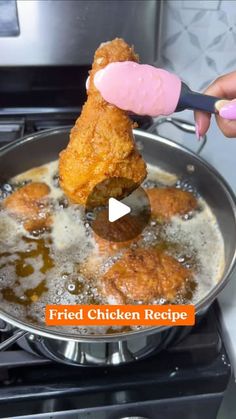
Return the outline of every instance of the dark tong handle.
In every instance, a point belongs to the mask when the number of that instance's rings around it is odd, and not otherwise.
[[[179,101],[176,108],[176,112],[181,111],[185,109],[198,110],[204,111],[210,113],[217,113],[216,104],[219,100],[223,100],[222,99],[217,97],[206,95],[199,93],[191,91],[189,87],[184,83],[182,81],[182,84],[180,96]]]

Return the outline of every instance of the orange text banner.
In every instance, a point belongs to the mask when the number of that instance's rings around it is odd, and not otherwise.
[[[45,321],[48,326],[133,326],[191,326],[195,324],[195,310],[193,305],[47,305],[45,313]]]

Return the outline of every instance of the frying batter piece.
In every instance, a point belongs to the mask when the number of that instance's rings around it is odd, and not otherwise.
[[[148,196],[150,201],[152,217],[153,216],[160,219],[164,221],[168,221],[172,217],[176,215],[184,215],[197,208],[197,199],[190,192],[179,189],[173,188],[152,188],[146,190]]]
[[[97,184],[107,179],[106,188],[99,192],[97,204],[104,204],[110,196],[120,198],[129,194],[132,190],[140,185],[146,176],[146,165],[136,148],[132,131],[133,124],[126,112],[119,109],[107,103],[102,97],[94,85],[94,77],[96,72],[112,62],[123,61],[138,61],[138,57],[134,52],[133,48],[128,45],[121,39],[117,39],[103,44],[96,51],[90,77],[88,91],[88,98],[82,110],[81,116],[77,120],[75,125],[71,131],[69,144],[65,150],[61,152],[59,164],[60,186],[72,202],[85,205],[88,197]],[[118,184],[114,178],[124,178]]]
[[[15,216],[24,222],[24,227],[27,231],[31,232],[35,230],[40,230],[49,226],[51,222],[47,201],[48,194],[50,193],[50,189],[48,185],[44,183],[38,183],[34,182],[24,186],[14,192],[8,197],[3,201],[3,205],[12,216]]]
[[[184,297],[189,298],[191,293],[191,288],[194,288],[194,283],[192,279],[192,272],[183,266],[172,257],[164,252],[154,248],[150,249],[140,249],[128,249],[123,255],[121,259],[116,262],[112,266],[105,274],[101,280],[101,287],[103,294],[109,303],[123,304],[129,302],[141,301],[143,303],[150,303],[153,299],[163,298],[169,302],[173,302],[179,293]]]

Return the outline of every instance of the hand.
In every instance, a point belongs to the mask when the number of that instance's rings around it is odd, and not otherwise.
[[[219,97],[223,97],[229,100],[222,100],[217,103],[217,109],[220,113],[216,115],[216,121],[218,126],[222,132],[226,137],[236,137],[236,75],[236,71],[225,75],[218,78],[203,92],[209,95]],[[210,125],[211,115],[203,112],[197,111],[195,113],[196,131],[198,132],[199,136],[203,136],[207,131]]]

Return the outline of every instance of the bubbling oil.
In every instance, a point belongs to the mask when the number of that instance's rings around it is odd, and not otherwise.
[[[109,302],[99,291],[99,277],[109,269],[122,256],[124,249],[119,249],[112,254],[106,256],[99,253],[97,244],[85,216],[83,207],[69,204],[58,184],[58,162],[54,161],[48,164],[23,173],[0,186],[0,296],[1,308],[13,316],[23,321],[44,326],[44,313],[46,304],[104,304]],[[142,247],[146,248],[155,247],[166,252],[194,274],[189,282],[185,296],[177,294],[175,303],[196,303],[206,295],[221,278],[224,268],[224,242],[215,217],[206,203],[188,181],[179,181],[175,175],[167,173],[156,167],[148,166],[148,176],[144,183],[144,188],[172,186],[192,192],[198,198],[198,209],[184,217],[173,217],[168,224],[152,217],[138,240],[131,244],[133,248]],[[50,188],[50,207],[53,212],[51,229],[40,232],[29,233],[24,228],[23,223],[14,219],[1,206],[1,201],[15,190],[29,182],[45,182]],[[75,334],[95,334],[127,332],[133,328],[86,327],[62,327],[63,332]],[[163,297],[149,302],[163,304],[167,302]],[[136,301],[138,305],[143,301]]]

